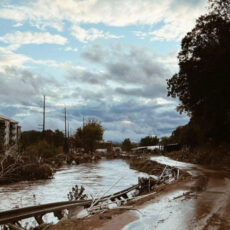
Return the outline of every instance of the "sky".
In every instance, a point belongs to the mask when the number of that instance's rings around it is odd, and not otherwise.
[[[133,141],[139,141],[141,137],[156,135],[160,137],[169,135],[178,126],[186,124],[189,119],[185,114],[180,115],[176,110],[179,100],[167,97],[167,85],[166,80],[179,70],[178,65],[177,55],[180,50],[181,39],[194,27],[196,19],[207,10],[207,0],[58,0],[0,0],[0,113],[8,116],[20,122],[23,130],[41,130],[42,122],[42,111],[43,95],[46,95],[46,128],[64,130],[64,109],[65,105],[72,135],[77,128],[81,126],[83,117],[87,119],[93,118],[99,120],[105,128],[104,140],[121,141],[125,138],[129,138]]]

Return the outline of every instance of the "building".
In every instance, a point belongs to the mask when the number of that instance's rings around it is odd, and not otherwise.
[[[170,144],[164,145],[164,152],[168,152],[177,151],[181,150],[181,145],[177,143],[174,143]]]
[[[121,147],[112,147],[112,151],[118,153],[122,153],[122,151]]]
[[[104,154],[108,153],[108,151],[105,147],[105,149],[96,149],[95,152],[98,153],[106,153]]]
[[[101,140],[103,141],[98,141],[97,145],[97,149],[107,149],[107,152],[112,152],[112,141],[105,141]]]
[[[0,153],[3,153],[11,147],[17,144],[20,138],[21,134],[21,128],[18,123],[18,122],[6,116],[0,114]]]
[[[156,153],[161,151],[162,149],[163,151],[163,147],[160,145],[156,145],[154,146],[144,146],[133,148],[130,150],[134,153]]]

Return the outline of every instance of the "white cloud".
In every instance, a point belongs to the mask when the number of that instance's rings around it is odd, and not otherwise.
[[[37,102],[37,98],[44,94],[49,95],[55,94],[54,90],[58,85],[55,79],[48,78],[34,73],[30,71],[19,68],[10,67],[5,70],[5,72],[0,72],[0,79],[1,83],[0,88],[0,98],[2,103],[15,104],[23,105],[24,104],[31,105]]]
[[[2,37],[0,37],[0,41],[5,42],[3,43],[14,44],[22,45],[29,44],[44,44],[42,43],[55,44],[64,45],[67,41],[67,39],[59,35],[54,35],[47,32],[46,33],[30,32],[22,32],[18,31],[14,33],[10,33],[6,34]]]
[[[82,42],[92,41],[97,39],[100,38],[108,39],[109,38],[121,38],[121,36],[117,36],[112,34],[108,32],[104,32],[104,31],[93,28],[91,28],[87,30],[84,29],[79,26],[74,25],[72,28],[72,35],[77,39]]]
[[[64,49],[66,51],[78,52],[78,48],[73,48],[69,46]]]
[[[36,60],[29,57],[25,55],[21,54],[14,53],[13,51],[17,50],[19,47],[19,45],[10,45],[6,47],[0,47],[0,73],[3,72],[4,72],[9,68],[15,68],[26,69],[25,63],[31,63],[39,65],[43,65],[53,67],[63,67],[61,66],[66,64],[64,63],[59,63],[54,60]]]
[[[19,67],[23,68],[23,64],[28,61],[30,60],[30,58],[26,56],[21,54],[17,54],[13,52],[14,50],[18,49],[19,46],[17,45],[10,45],[6,47],[0,47],[0,73],[3,72],[5,72],[6,69],[12,67]]]
[[[20,27],[24,25],[21,23],[17,23],[12,26],[14,27]]]
[[[124,120],[123,119],[122,124],[129,125],[133,124],[133,122],[129,120]]]
[[[29,61],[32,63],[40,65],[43,65],[51,67],[59,67],[60,65],[61,64],[53,60],[38,60],[30,59]]]
[[[5,69],[12,67],[19,67],[23,68],[23,64],[28,61],[29,61],[29,59],[28,57],[24,55],[11,53],[12,54],[2,55],[0,57],[0,72],[5,72]]]
[[[148,35],[148,33],[141,31],[134,31],[132,32],[136,35],[135,36],[141,39],[143,39],[147,37]]]
[[[17,22],[29,21],[34,26],[41,29],[45,29],[47,27],[52,27],[60,31],[62,30],[64,21],[68,21],[74,25],[84,23],[102,23],[111,26],[145,25],[153,25],[160,22],[164,22],[164,26],[152,32],[153,39],[164,39],[169,40],[174,39],[178,39],[191,29],[194,24],[196,18],[204,12],[204,7],[207,0],[198,0],[194,1],[182,0],[165,0],[160,2],[157,0],[118,0],[114,1],[102,0],[86,0],[82,1],[66,0],[37,0],[23,5],[17,6],[6,4],[0,10],[0,17],[13,20]],[[101,31],[92,28],[90,31],[85,31],[76,26],[74,34],[81,41],[93,40],[99,37],[112,36],[108,34],[106,35]]]
[[[169,104],[173,104],[176,102],[169,100],[165,100],[167,99],[161,98],[160,97],[156,99],[156,103],[159,105],[165,105]]]
[[[171,70],[171,72],[177,72],[178,70],[179,65],[178,64],[177,53],[178,55],[179,50],[175,49],[175,50],[171,52],[166,54],[158,55],[158,57],[156,57],[156,60],[161,63],[165,65],[167,68]]]
[[[206,9],[203,4],[203,8],[199,5],[194,5],[193,7],[188,3],[189,4],[183,6],[183,4],[179,5],[179,2],[177,7],[176,5],[176,9],[171,7],[169,11],[168,10],[168,15],[163,18],[164,25],[158,29],[153,31],[149,33],[152,37],[151,41],[152,40],[164,40],[168,41],[173,40],[180,41],[186,33],[190,31],[194,26],[196,20],[200,15],[205,13]]]

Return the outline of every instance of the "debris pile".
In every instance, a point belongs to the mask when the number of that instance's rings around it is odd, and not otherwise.
[[[4,146],[5,132],[6,127],[5,122],[4,122],[0,120],[0,154],[3,154],[4,152]]]
[[[77,155],[71,154],[73,155],[68,155],[67,158],[67,163],[70,164],[76,164],[76,165],[84,163],[89,163],[100,160],[101,159],[100,155],[96,154],[92,155],[86,154]]]
[[[0,184],[4,184],[9,183],[25,180],[29,180],[46,179],[51,178],[53,174],[53,171],[49,164],[29,163],[27,163],[23,161],[19,155],[14,157],[9,155],[5,156],[0,159]]]
[[[167,166],[166,165],[161,173],[161,175],[156,178],[151,177],[151,176],[147,178],[143,177],[139,177],[138,180],[139,187],[138,188],[139,195],[145,193],[149,192],[153,190],[158,186],[164,184],[168,184],[178,179],[179,179],[180,174],[180,170],[176,168]]]
[[[148,159],[134,159],[130,161],[130,168],[142,172],[147,173],[151,175],[160,175],[165,166],[163,165]]]

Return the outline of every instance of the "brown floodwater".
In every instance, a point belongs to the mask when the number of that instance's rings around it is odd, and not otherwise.
[[[198,165],[175,161],[163,156],[157,156],[150,159],[166,165],[174,166],[187,171],[193,176],[197,176],[201,175],[206,177],[207,182],[200,190],[195,191],[190,187],[184,188],[185,186],[176,188],[161,195],[150,201],[146,204],[139,208],[139,212],[135,212],[135,216],[138,214],[139,219],[124,227],[123,230],[168,230],[226,230],[230,229],[230,176],[228,172],[221,170],[215,170],[206,168]]]
[[[47,180],[25,181],[7,185],[0,186],[0,211],[7,210],[35,205],[68,200],[67,195],[68,193],[74,185],[84,185],[87,194],[92,194],[95,198],[95,194],[102,194],[105,192],[117,181],[119,182],[113,187],[109,191],[106,195],[125,189],[132,185],[137,184],[139,176],[146,176],[148,175],[129,168],[129,165],[123,160],[115,160],[102,160],[96,163],[87,163],[79,165],[66,166],[58,170],[55,174],[53,179]],[[47,222],[57,222],[57,219],[51,214],[46,214],[43,219]],[[28,220],[30,224],[32,220]]]
[[[58,170],[55,174],[53,179],[45,180],[27,181],[1,186],[0,187],[0,211],[11,209],[17,207],[24,207],[39,204],[43,204],[52,202],[65,201],[67,200],[67,194],[74,185],[82,185],[86,188],[86,193],[94,195],[99,192],[102,193],[109,189],[114,182],[119,181],[109,192],[109,194],[119,191],[137,183],[139,176],[147,176],[147,174],[139,172],[133,169],[130,169],[128,164],[123,160],[119,160],[102,160],[96,163],[87,163],[79,165],[66,166]]]

